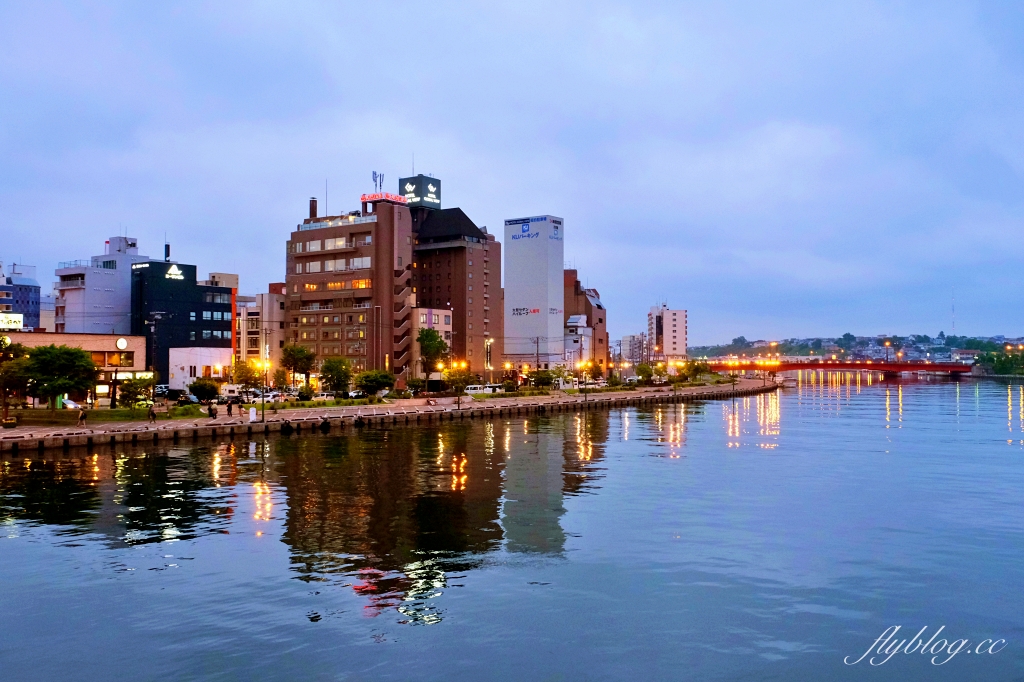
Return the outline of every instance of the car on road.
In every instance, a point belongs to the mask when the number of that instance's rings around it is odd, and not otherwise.
[[[199,405],[200,403],[197,397],[191,394],[187,393],[179,397],[177,404],[180,408],[182,406],[193,405]]]
[[[357,390],[349,392],[348,397],[352,399],[358,399],[365,398],[366,394],[360,390]]]
[[[313,398],[314,401],[330,401],[335,399],[335,394],[328,392],[322,392],[314,395]]]
[[[63,404],[66,409],[71,409],[76,410],[82,408],[82,406],[72,400],[64,399]]]

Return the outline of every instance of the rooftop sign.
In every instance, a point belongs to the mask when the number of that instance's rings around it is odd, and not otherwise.
[[[380,201],[387,201],[404,204],[408,203],[406,197],[401,196],[389,193],[376,193],[372,194],[362,194],[359,201],[366,203]]]
[[[436,209],[441,208],[441,180],[420,174],[412,177],[403,178],[399,179],[399,189],[410,206],[423,206]]]

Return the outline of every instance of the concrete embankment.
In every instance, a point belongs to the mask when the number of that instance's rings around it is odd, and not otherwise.
[[[299,434],[367,427],[439,423],[447,421],[502,418],[665,404],[727,399],[773,391],[780,386],[742,379],[736,386],[707,386],[687,388],[676,391],[661,389],[582,395],[541,396],[533,398],[502,398],[478,402],[467,399],[460,405],[398,405],[386,404],[356,407],[328,407],[281,411],[263,421],[249,422],[243,418],[208,420],[160,421],[156,423],[120,423],[87,428],[50,427],[46,428],[21,427],[0,433],[0,453],[27,454],[49,450],[124,444],[146,444],[192,442],[200,439],[250,437],[274,433]]]

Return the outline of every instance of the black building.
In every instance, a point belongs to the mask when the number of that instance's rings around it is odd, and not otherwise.
[[[156,261],[137,263],[132,266],[132,334],[147,336],[147,364],[149,369],[156,371],[158,383],[167,383],[169,375],[169,349],[199,347],[230,348],[234,351],[233,325],[233,312],[235,305],[232,288],[197,284],[196,266]]]

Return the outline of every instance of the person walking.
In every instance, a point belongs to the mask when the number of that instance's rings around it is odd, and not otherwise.
[[[230,418],[232,415],[232,410],[233,410],[232,406],[232,402],[229,401],[227,404],[227,414]]]
[[[148,412],[148,419],[150,423],[156,423],[156,416],[155,409],[154,405],[149,405]]]
[[[215,403],[211,402],[208,407],[208,414],[213,421],[217,418],[217,408]]]
[[[84,407],[80,407],[79,410],[77,426],[82,427],[86,426],[87,413]]]

